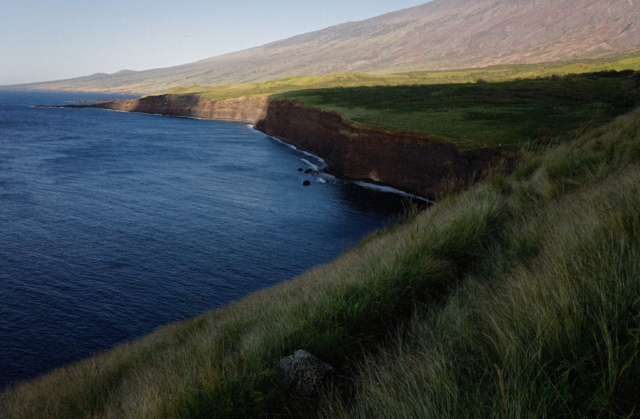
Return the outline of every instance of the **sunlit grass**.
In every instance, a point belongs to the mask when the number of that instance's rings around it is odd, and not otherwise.
[[[470,149],[501,145],[507,149],[516,150],[531,142],[564,141],[574,139],[580,133],[604,123],[640,104],[640,73],[624,72],[591,73],[582,75],[501,82],[399,86],[391,87],[355,87],[296,91],[273,96],[277,98],[294,99],[309,107],[338,112],[350,123],[381,129],[417,133],[451,142],[463,149]]]
[[[640,66],[640,58],[630,58],[613,63],[587,65],[578,63],[560,67],[541,65],[535,71],[527,66],[516,66],[507,70],[493,69],[461,71],[452,73],[474,75],[468,79],[445,77],[446,73],[414,73],[376,76],[344,72],[321,76],[296,77],[265,82],[226,86],[195,86],[172,89],[170,93],[199,95],[218,100],[255,95],[270,95],[277,99],[295,99],[305,106],[339,113],[348,123],[376,129],[422,134],[433,139],[449,142],[464,150],[501,146],[513,152],[531,143],[561,142],[574,139],[581,133],[607,122],[640,104],[640,73],[630,70],[589,73],[521,79],[510,77],[514,74],[546,74],[560,69],[578,71],[592,69]]]
[[[505,81],[524,78],[549,77],[553,75],[565,76],[563,75],[616,70],[640,70],[640,58],[636,54],[626,57],[612,57],[604,59],[579,61],[567,63],[562,62],[534,64],[496,66],[491,67],[443,71],[412,71],[411,67],[396,70],[394,74],[372,74],[348,72],[338,72],[325,75],[291,77],[260,82],[208,86],[196,85],[172,88],[167,92],[173,94],[197,94],[216,100],[223,100],[256,95],[271,95],[306,89],[324,89],[341,87],[388,86],[435,84],[449,84],[474,83],[480,79],[492,82]]]

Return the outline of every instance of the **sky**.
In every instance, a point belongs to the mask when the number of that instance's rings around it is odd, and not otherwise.
[[[345,22],[361,20],[389,12],[422,4],[427,0],[208,0],[3,0],[0,3],[0,85],[56,80],[99,73],[112,73],[122,70],[143,70],[183,64],[260,45]]]

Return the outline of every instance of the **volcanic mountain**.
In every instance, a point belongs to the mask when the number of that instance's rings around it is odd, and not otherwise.
[[[501,64],[532,63],[610,56],[640,49],[640,0],[434,0],[429,3],[358,22],[351,22],[250,49],[179,66],[138,72],[124,71],[110,75],[102,74],[67,80],[18,86],[25,89],[133,93],[147,94],[163,92],[172,87],[186,85],[228,84],[302,75],[314,75],[342,71],[389,73],[423,70],[438,70],[486,66]]]

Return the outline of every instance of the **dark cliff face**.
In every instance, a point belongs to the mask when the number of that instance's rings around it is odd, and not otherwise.
[[[342,178],[369,181],[387,185],[422,196],[432,196],[434,191],[444,180],[453,176],[471,179],[502,154],[497,150],[485,149],[480,152],[460,153],[456,147],[450,144],[434,141],[419,135],[391,133],[375,130],[354,127],[344,122],[339,114],[303,107],[297,101],[283,100],[271,100],[268,106],[265,118],[256,124],[256,128],[267,134],[279,137],[305,150],[321,156],[328,162],[327,172]]]

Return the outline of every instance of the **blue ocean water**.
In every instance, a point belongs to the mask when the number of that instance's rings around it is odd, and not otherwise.
[[[36,108],[32,106],[101,98],[105,95],[0,91],[0,389],[21,379],[33,377],[151,331],[160,326],[220,307],[259,289],[290,279],[311,267],[330,261],[402,210],[403,197],[344,183],[323,183],[321,175],[300,173],[298,169],[319,163],[312,158],[250,128],[247,124],[123,113],[89,109]],[[311,180],[311,186],[302,186],[303,180]]]

